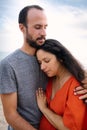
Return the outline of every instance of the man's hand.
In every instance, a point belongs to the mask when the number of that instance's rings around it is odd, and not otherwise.
[[[80,95],[79,98],[80,99],[84,100],[84,101],[87,105],[87,89],[86,89],[81,86],[77,87],[76,87],[74,91],[74,95]]]

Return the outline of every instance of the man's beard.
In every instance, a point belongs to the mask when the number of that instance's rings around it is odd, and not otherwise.
[[[42,36],[36,39],[36,41],[35,40],[32,39],[31,35],[28,34],[28,31],[26,32],[27,34],[26,42],[32,47],[37,49],[39,46],[42,46],[40,45],[38,45],[37,42],[35,42],[42,39],[44,39],[45,42],[45,38],[46,37]],[[44,44],[44,43],[43,42],[43,44]]]
[[[32,40],[28,38],[26,40],[29,45],[34,48],[38,48],[40,46],[38,45],[37,45],[36,41]]]

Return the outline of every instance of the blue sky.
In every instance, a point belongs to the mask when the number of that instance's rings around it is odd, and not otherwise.
[[[0,51],[8,51],[12,52],[13,51],[17,48],[21,47],[22,43],[22,35],[19,29],[17,21],[18,16],[19,12],[24,6],[34,4],[38,4],[43,7],[46,11],[48,17],[48,21],[47,38],[54,38],[58,40],[64,44],[76,57],[78,59],[86,66],[87,66],[87,24],[87,0],[17,0],[4,0],[0,1]]]
[[[87,0],[55,0],[55,3],[54,0],[49,0],[50,2],[51,3],[55,5],[57,4],[66,5],[64,4],[73,6],[75,7],[86,8],[87,8]],[[43,0],[45,1],[47,0]]]

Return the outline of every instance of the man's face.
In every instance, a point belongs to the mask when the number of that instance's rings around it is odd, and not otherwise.
[[[41,45],[45,42],[46,36],[47,21],[46,14],[45,16],[44,11],[35,9],[31,9],[28,14],[27,16],[27,20],[26,35],[26,42],[33,47],[35,47],[35,48]]]

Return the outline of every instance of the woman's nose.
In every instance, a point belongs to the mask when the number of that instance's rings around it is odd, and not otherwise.
[[[41,70],[43,70],[44,71],[46,67],[44,63],[42,63],[41,66]]]

